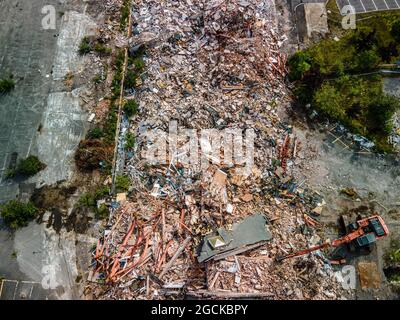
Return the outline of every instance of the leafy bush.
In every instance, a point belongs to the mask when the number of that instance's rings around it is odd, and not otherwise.
[[[111,144],[114,144],[117,125],[118,120],[117,115],[117,110],[114,104],[110,107],[110,109],[106,121],[104,125],[104,132],[106,141]]]
[[[25,159],[20,161],[17,167],[16,172],[18,174],[29,177],[35,175],[46,167],[46,165],[41,162],[36,156],[30,156]]]
[[[129,19],[130,11],[131,0],[124,0],[123,3],[121,10],[120,26],[120,30],[123,31],[125,30]]]
[[[90,208],[91,207],[95,207],[96,205],[96,201],[93,195],[89,193],[86,193],[82,194],[79,200],[79,204],[82,206]]]
[[[0,94],[4,94],[9,92],[15,88],[15,81],[13,79],[9,78],[10,79],[1,79],[0,82]]]
[[[5,173],[5,177],[8,179],[12,179],[12,178],[16,177],[17,173],[18,172],[14,169],[7,169]]]
[[[129,190],[130,184],[130,179],[128,176],[124,175],[118,175],[116,178],[115,185],[117,192],[125,192]]]
[[[94,47],[94,51],[103,55],[110,55],[112,53],[112,49],[100,43],[96,43]]]
[[[82,38],[78,51],[80,55],[85,55],[91,52],[92,48],[92,45],[90,41],[89,37],[85,36],[87,37]]]
[[[343,97],[333,85],[327,83],[322,85],[320,89],[315,93],[314,99],[314,103],[320,111],[324,112],[327,115],[336,119],[342,119],[345,114],[345,110],[342,105],[343,103]]]
[[[110,189],[106,186],[101,186],[96,190],[94,194],[94,199],[95,197],[96,201],[101,199],[109,195],[110,191]]]
[[[396,41],[399,42],[400,42],[400,20],[398,20],[394,22],[391,28],[391,34]]]
[[[135,136],[130,132],[128,132],[126,136],[126,140],[125,147],[127,149],[132,149],[134,147],[135,143]]]
[[[396,263],[400,263],[400,249],[393,249],[390,253],[389,251],[388,260],[391,262]]]
[[[39,214],[39,209],[34,206],[31,202],[27,203],[26,204],[16,200],[12,200],[7,203],[3,205],[0,205],[0,214],[5,224],[12,229],[16,229],[27,226],[29,222],[35,218]]]
[[[123,112],[124,111],[127,117],[130,117],[134,115],[138,112],[138,104],[135,100],[131,99],[133,100],[129,100],[124,104],[123,108]]]
[[[376,97],[370,104],[368,110],[368,123],[369,131],[372,133],[384,135],[388,135],[392,132],[393,128],[392,117],[395,111],[400,108],[399,100],[391,96],[386,95],[382,94],[382,95]]]
[[[103,204],[101,204],[99,208],[96,210],[95,215],[96,219],[101,220],[108,218],[109,214],[110,214],[107,205]]]
[[[136,71],[132,70],[128,70],[126,76],[125,75],[125,80],[124,87],[127,89],[133,88],[137,86],[137,80],[139,79],[139,75]]]
[[[288,61],[290,69],[289,78],[292,81],[299,80],[303,78],[304,74],[309,71],[310,71],[311,67],[312,60],[311,55],[304,51],[297,51]]]
[[[377,51],[371,50],[367,50],[369,51],[364,51],[359,54],[356,59],[357,69],[360,72],[367,72],[377,67],[380,61],[380,58],[376,52]]]
[[[103,130],[101,128],[95,127],[88,132],[87,137],[89,139],[99,139],[103,137],[104,135]]]

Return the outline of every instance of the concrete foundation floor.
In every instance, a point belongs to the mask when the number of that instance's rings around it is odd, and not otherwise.
[[[16,88],[9,94],[0,96],[0,203],[16,198],[27,198],[35,186],[48,185],[70,178],[74,168],[73,156],[75,150],[86,131],[87,116],[81,108],[82,102],[78,95],[85,87],[79,87],[72,91],[66,89],[63,84],[65,76],[68,72],[76,74],[83,70],[88,59],[77,54],[78,47],[83,36],[93,34],[97,25],[85,12],[88,4],[83,0],[32,0],[28,1],[14,0],[0,1],[0,79],[12,74],[16,82]],[[76,286],[77,274],[77,235],[72,232],[56,234],[55,231],[35,222],[13,234],[0,225],[0,276],[6,279],[0,289],[0,299],[63,299],[80,298]],[[8,169],[12,153],[18,153],[18,160],[31,154],[36,155],[47,165],[46,169],[36,176],[22,183],[4,179],[4,173]],[[44,30],[42,26],[42,7],[52,5],[56,10],[56,30]],[[81,254],[88,255],[88,244],[83,253],[79,250]]]

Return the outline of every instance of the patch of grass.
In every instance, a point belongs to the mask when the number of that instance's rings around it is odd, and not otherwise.
[[[23,203],[16,200],[12,200],[0,206],[0,214],[4,221],[5,225],[14,230],[20,228],[27,226],[29,222],[33,220],[39,213],[39,209],[34,206],[31,202],[27,203]]]
[[[3,94],[8,93],[14,89],[15,87],[15,81],[11,78],[7,78],[5,79],[0,79],[0,94]]]
[[[93,79],[93,81],[95,84],[99,84],[103,82],[104,80],[103,76],[100,74],[96,75]]]
[[[114,73],[114,75],[111,87],[112,87],[112,100],[116,100],[119,98],[121,89],[121,83],[123,75],[123,67],[125,59],[125,54],[123,50],[119,50],[116,56],[114,64],[116,69]]]

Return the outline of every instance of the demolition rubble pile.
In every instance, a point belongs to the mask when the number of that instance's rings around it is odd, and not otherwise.
[[[136,87],[129,90],[139,104],[139,113],[131,119],[129,130],[136,136],[135,152],[127,157],[123,174],[130,176],[131,186],[128,193],[118,194],[116,201],[110,205],[111,216],[106,229],[93,253],[93,270],[90,275],[92,296],[97,299],[163,299],[175,297],[302,299],[331,299],[341,297],[341,292],[328,259],[320,252],[279,263],[275,260],[278,256],[321,242],[317,234],[322,227],[318,219],[324,204],[323,200],[292,177],[292,170],[304,151],[289,126],[280,121],[277,112],[288,98],[285,89],[285,58],[279,53],[285,39],[275,29],[274,2],[259,0],[239,0],[229,1],[199,0],[169,1],[135,1],[133,10],[135,35],[130,41],[130,51],[135,52],[142,45],[146,46],[146,70]],[[254,129],[254,164],[249,175],[243,174],[243,165],[212,161],[205,170],[179,160],[179,150],[187,141],[178,141],[178,149],[171,149],[171,137],[167,135],[171,120],[176,120],[179,128],[202,129]],[[143,156],[149,147],[148,130],[156,130],[158,139],[164,139],[172,153],[165,164],[152,164]],[[199,149],[199,157],[213,160],[203,147]],[[222,146],[220,150],[222,160],[224,155]]]

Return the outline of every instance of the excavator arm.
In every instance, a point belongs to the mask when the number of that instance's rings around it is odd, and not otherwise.
[[[331,246],[330,240],[320,245],[311,247],[310,248],[301,250],[294,253],[283,256],[277,258],[277,261],[280,262],[286,259],[294,257],[303,255],[315,251]]]

